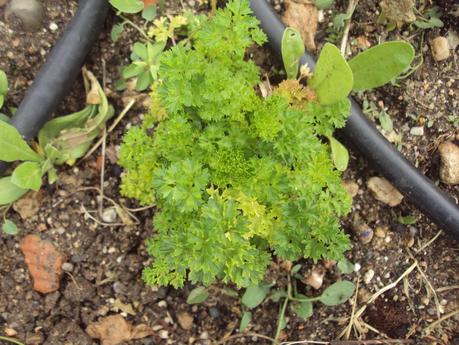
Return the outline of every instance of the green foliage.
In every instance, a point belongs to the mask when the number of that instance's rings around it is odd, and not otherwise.
[[[416,224],[417,220],[415,216],[411,215],[406,215],[408,216],[401,216],[397,218],[397,222],[404,225],[411,225]]]
[[[241,301],[243,305],[250,309],[252,309],[256,307],[263,302],[263,301],[266,297],[270,289],[270,285],[269,285],[262,283],[262,284],[251,286],[247,288],[243,296]]]
[[[189,304],[198,304],[203,302],[208,299],[209,294],[206,288],[204,287],[197,287],[191,291],[188,297],[186,302]]]
[[[133,46],[133,51],[131,55],[132,63],[124,68],[122,71],[122,76],[125,80],[133,77],[137,78],[136,85],[136,91],[144,91],[157,79],[158,69],[159,69],[158,60],[165,47],[165,42],[161,42],[153,44],[149,42],[145,43],[136,42]]]
[[[354,78],[353,90],[358,91],[375,88],[383,85],[389,82],[398,76],[409,67],[414,58],[414,49],[409,43],[401,41],[394,41],[392,42],[386,42],[368,49],[354,57],[349,62]]]
[[[17,235],[19,231],[16,224],[12,221],[8,219],[4,219],[4,221],[2,225],[2,230],[5,234],[12,235]]]
[[[428,9],[424,15],[412,23],[416,26],[421,29],[429,29],[437,27],[442,27],[445,25],[444,24],[440,18],[442,14],[438,6],[433,6],[432,8]]]
[[[42,184],[42,177],[48,173],[48,183],[54,183],[57,178],[55,166],[65,163],[72,164],[86,153],[93,141],[105,126],[106,121],[113,116],[114,110],[108,103],[106,96],[96,78],[89,72],[85,70],[84,75],[90,85],[90,90],[87,96],[87,107],[79,112],[51,120],[45,124],[39,133],[38,138],[39,143],[36,148],[37,153],[32,149],[13,126],[6,122],[0,120],[0,160],[8,162],[24,161],[13,170],[12,175],[0,179],[0,205],[10,204],[22,196],[29,190],[38,191]]]
[[[274,95],[265,100],[256,94],[255,87],[260,81],[259,70],[252,61],[245,61],[246,51],[254,42],[260,44],[266,40],[246,1],[234,0],[210,18],[201,21],[191,40],[181,41],[159,57],[158,81],[152,94],[154,106],[142,126],[131,128],[125,136],[120,152],[120,163],[125,169],[121,190],[124,195],[137,198],[144,204],[156,204],[157,210],[154,220],[155,235],[147,242],[147,251],[155,258],[153,266],[144,270],[144,279],[149,284],[182,286],[186,280],[207,285],[217,280],[234,283],[240,287],[256,285],[262,280],[273,253],[285,259],[293,260],[304,257],[316,260],[323,258],[340,259],[349,246],[349,239],[340,229],[339,218],[350,210],[350,197],[342,186],[339,174],[333,167],[328,147],[318,136],[344,124],[350,106],[345,94],[334,104],[307,103],[300,108],[292,106],[286,96]]]
[[[248,311],[245,311],[241,319],[239,330],[239,332],[243,332],[247,327],[248,326],[252,319],[252,313]]]
[[[7,176],[7,177],[0,178],[0,188],[1,192],[0,195],[0,206],[3,205],[7,205],[13,202],[23,196],[23,195],[28,191],[19,187],[11,181],[11,176]]]
[[[345,258],[344,258],[337,262],[337,267],[340,274],[349,274],[353,272],[354,270],[354,264],[347,259]]]
[[[326,288],[326,289],[319,298],[322,303],[328,306],[335,306],[343,303],[349,299],[353,295],[355,291],[355,286],[352,282],[348,281],[338,281],[330,286]]]
[[[3,121],[0,121],[0,160],[7,162],[12,162],[17,160],[26,161],[24,160],[35,161],[40,161],[41,157],[29,147],[20,134],[14,127]]]
[[[332,6],[334,2],[334,0],[315,0],[316,7],[323,10],[324,9],[326,9]]]
[[[2,70],[0,70],[0,109],[3,106],[5,97],[7,95],[8,91],[8,82],[7,77],[4,71]]]
[[[338,140],[331,136],[328,137],[330,144],[332,156],[332,159],[336,168],[340,171],[345,171],[347,168],[349,160],[349,155],[348,151]]]
[[[288,79],[294,79],[298,76],[299,62],[300,57],[304,54],[305,50],[304,43],[299,32],[293,28],[289,27],[284,30],[282,41],[282,45],[281,49],[284,66],[285,70],[286,70]]]
[[[352,89],[353,81],[353,74],[350,67],[342,56],[338,48],[330,43],[326,43],[320,54],[313,77],[309,81],[309,85],[316,90],[319,102],[323,104],[333,104],[348,96],[348,95]]]
[[[144,8],[144,2],[140,0],[109,0],[110,4],[120,12],[127,13],[137,13],[143,10]]]

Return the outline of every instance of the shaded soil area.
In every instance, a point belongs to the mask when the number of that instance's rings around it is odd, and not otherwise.
[[[64,344],[81,345],[98,344],[84,332],[88,325],[107,315],[121,314],[134,324],[147,324],[155,334],[128,344],[211,344],[231,334],[237,334],[242,311],[240,300],[223,294],[220,286],[212,287],[210,299],[203,303],[189,306],[185,301],[193,286],[182,289],[146,287],[141,278],[142,269],[152,261],[145,252],[145,241],[153,232],[151,220],[155,209],[138,210],[134,201],[124,199],[118,191],[122,170],[116,163],[116,150],[126,129],[142,120],[147,96],[143,95],[116,129],[107,136],[107,149],[115,158],[106,160],[103,188],[105,196],[130,209],[135,217],[127,221],[117,212],[111,225],[103,222],[99,214],[100,174],[100,150],[72,167],[61,167],[57,184],[44,186],[39,193],[26,196],[24,201],[14,206],[7,215],[21,228],[18,236],[8,236],[0,231],[0,335],[11,335],[27,344],[59,345]],[[303,260],[300,275],[307,277],[313,268],[326,271],[322,289],[340,278],[358,282],[357,309],[365,304],[376,291],[398,279],[414,262],[418,264],[411,273],[368,306],[362,317],[362,329],[353,329],[350,336],[370,339],[381,338],[383,334],[396,339],[412,338],[415,344],[459,344],[459,315],[452,316],[429,329],[429,324],[459,309],[459,262],[458,243],[442,232],[405,201],[392,208],[376,200],[366,186],[368,178],[381,175],[369,166],[355,150],[351,150],[351,163],[343,178],[359,185],[351,214],[343,222],[343,227],[353,240],[353,247],[346,257],[356,265],[355,272],[344,276],[333,266]],[[364,37],[372,46],[383,40],[402,38],[410,41],[423,61],[419,68],[407,78],[377,90],[357,95],[358,102],[375,105],[367,114],[380,128],[379,115],[383,108],[393,121],[394,133],[390,137],[404,155],[443,190],[458,201],[459,186],[449,186],[440,182],[438,145],[445,140],[459,140],[459,102],[457,52],[444,62],[434,62],[428,43],[435,37],[457,28],[458,18],[447,14],[444,28],[422,30],[407,26],[388,32],[384,26],[375,24],[379,14],[377,1],[361,0],[353,17],[349,40],[353,54],[361,50],[358,44]],[[4,20],[5,6],[0,7],[0,65],[10,80],[11,89],[6,102],[7,107],[17,107],[46,56],[77,8],[76,1],[44,0],[45,20],[40,30],[26,33],[16,21]],[[129,27],[117,44],[110,39],[111,25],[119,20],[111,13],[86,66],[104,81],[110,101],[119,113],[132,95],[114,91],[120,67],[127,63],[131,45],[139,35]],[[33,291],[31,278],[19,246],[20,240],[28,234],[36,234],[54,244],[67,258],[59,290],[48,295]],[[348,323],[353,309],[351,301],[334,308],[317,303],[312,317],[307,322],[287,311],[288,324],[280,336],[283,341],[308,340],[330,341],[337,338]],[[276,328],[279,303],[267,301],[253,311],[253,319],[249,327],[250,336],[233,338],[226,343],[270,344],[255,333],[273,337]],[[254,57],[272,83],[279,79],[280,64],[264,46],[253,52]],[[84,102],[84,90],[80,78],[55,115],[65,114],[81,109]],[[179,13],[183,7],[206,11],[208,6],[191,0],[187,2],[167,1],[161,13]],[[287,276],[283,263],[274,260],[266,279],[284,288]],[[353,230],[357,218],[376,233],[370,243],[363,244]],[[329,35],[328,26],[334,15],[327,9],[316,36],[319,49]],[[321,293],[306,284],[304,279],[299,282],[298,290],[309,296]],[[435,3],[448,13],[452,12],[454,2],[439,0]],[[410,225],[399,224],[397,218],[414,215],[416,222]],[[337,1],[332,13],[344,12],[347,4]],[[191,324],[184,326],[178,319],[184,314],[192,316]],[[412,127],[423,127],[422,135],[413,134]],[[114,206],[108,198],[103,204],[105,211]],[[276,8],[282,12],[283,3],[276,3]]]

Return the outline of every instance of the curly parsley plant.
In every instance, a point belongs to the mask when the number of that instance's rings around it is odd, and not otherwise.
[[[125,169],[121,190],[124,195],[138,199],[143,204],[157,204],[154,226],[156,232],[147,243],[148,252],[154,257],[154,264],[143,272],[147,284],[182,286],[186,280],[210,284],[216,280],[234,283],[241,288],[260,282],[274,255],[289,260],[303,258],[322,259],[340,259],[351,243],[340,228],[339,219],[350,211],[351,200],[342,186],[340,177],[331,160],[329,147],[322,139],[344,124],[351,105],[345,96],[338,100],[322,102],[315,94],[314,87],[322,88],[322,80],[313,79],[313,85],[305,87],[294,79],[283,83],[266,99],[257,94],[256,87],[260,80],[260,71],[253,61],[245,59],[246,51],[253,43],[262,44],[266,39],[251,11],[247,1],[233,0],[225,8],[203,22],[190,42],[177,44],[161,55],[159,62],[158,81],[152,88],[153,107],[142,126],[133,127],[126,133],[120,153],[120,163]]]

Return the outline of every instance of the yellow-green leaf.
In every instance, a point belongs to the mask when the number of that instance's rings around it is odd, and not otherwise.
[[[337,102],[348,96],[353,87],[353,76],[352,71],[346,61],[342,56],[338,48],[332,44],[326,43],[320,54],[313,77],[309,81],[309,85],[316,91],[320,104],[332,104]]]
[[[11,182],[11,176],[6,177],[0,178],[0,205],[7,205],[14,202],[22,196],[27,192],[27,190],[19,187]]]
[[[368,49],[354,57],[348,62],[354,77],[354,81],[353,90],[357,91],[375,88],[383,85],[389,82],[398,76],[409,67],[414,58],[415,53],[413,48],[409,43],[402,41],[394,41],[392,42],[386,42]]]
[[[19,160],[26,161],[38,161],[42,160],[42,157],[32,150],[25,141],[17,130],[11,125],[3,121],[0,121],[0,160],[3,161],[10,162]]]
[[[35,191],[39,190],[42,184],[42,172],[41,165],[36,162],[24,162],[19,165],[13,172],[11,178],[11,182],[21,188],[26,189],[30,189]]]

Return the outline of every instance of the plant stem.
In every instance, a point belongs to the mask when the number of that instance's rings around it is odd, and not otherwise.
[[[4,336],[0,336],[0,340],[2,340],[15,344],[20,345],[24,345],[24,343],[20,342],[20,341],[13,338],[8,337]]]
[[[276,333],[274,338],[273,345],[277,345],[279,343],[278,340],[278,339],[283,328],[282,325],[285,318],[285,314],[289,300],[288,296],[287,298],[284,299],[284,302],[280,311],[278,319]],[[290,284],[288,287],[289,291],[291,289]]]
[[[288,303],[291,298],[292,286],[290,273],[288,273],[287,297],[284,300],[281,310],[280,309],[277,325],[276,333],[274,338],[273,345],[277,345],[279,343],[278,339],[282,330],[282,326],[283,322],[285,319],[285,315]]]
[[[348,39],[352,17],[358,2],[358,0],[349,0],[348,8],[347,9],[346,14],[347,18],[343,33],[340,50],[342,55],[345,56],[346,47]]]
[[[212,15],[215,15],[217,8],[217,0],[211,0],[211,11]]]
[[[143,29],[133,22],[127,18],[122,15],[119,15],[119,17],[123,19],[123,23],[121,24],[127,24],[134,28],[135,29],[149,42],[151,42],[151,40],[150,38]]]

